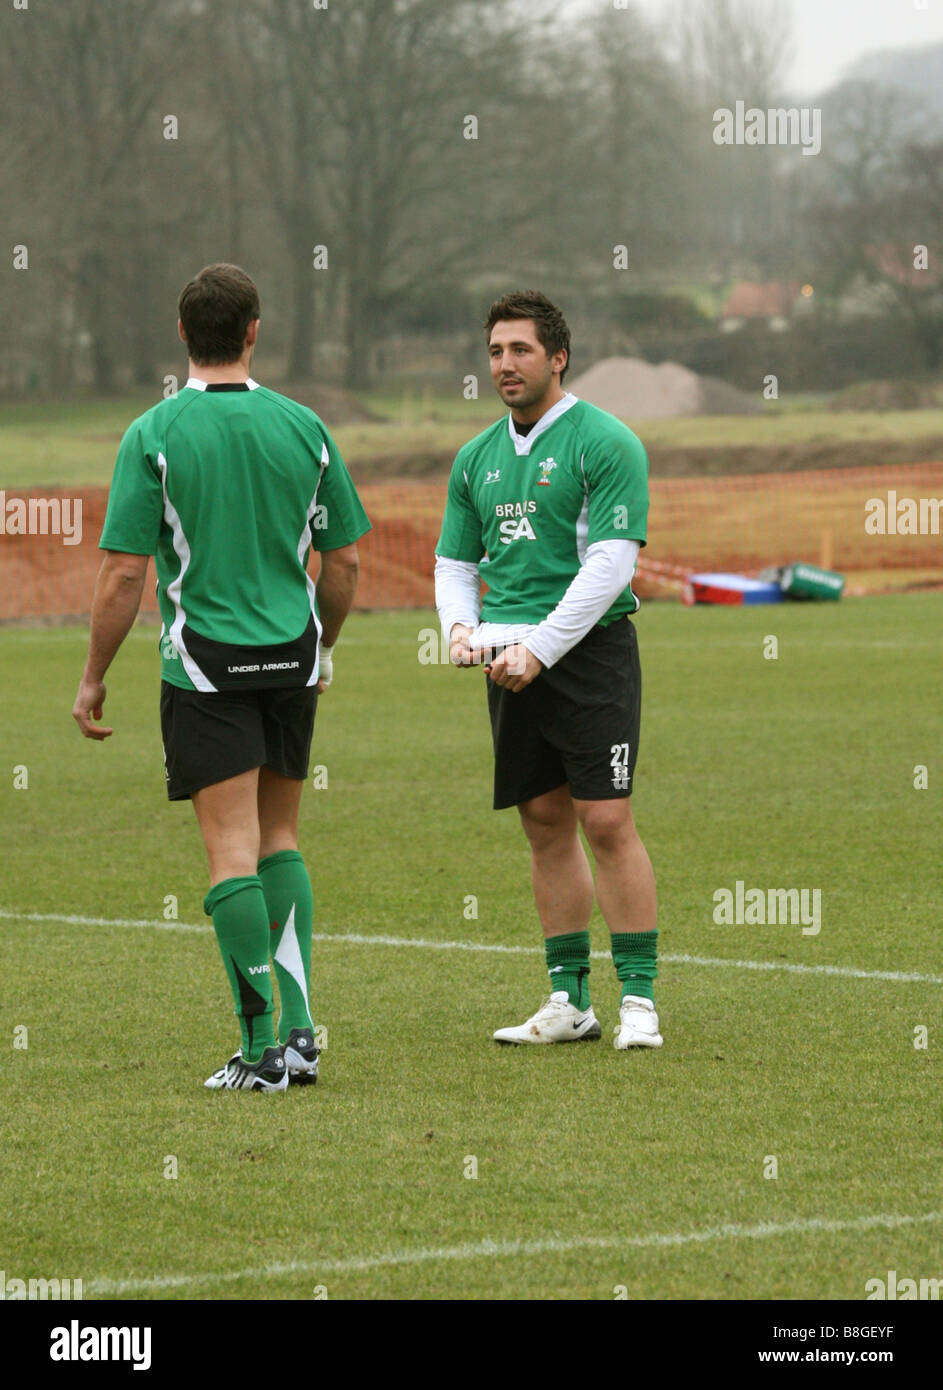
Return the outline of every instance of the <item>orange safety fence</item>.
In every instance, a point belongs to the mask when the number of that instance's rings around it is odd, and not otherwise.
[[[801,560],[841,572],[849,579],[849,592],[878,592],[895,588],[943,585],[943,461],[914,464],[691,479],[652,479],[648,547],[643,551],[635,587],[642,596],[678,593],[685,574],[701,569],[754,573],[767,566]],[[0,622],[86,620],[100,557],[97,547],[107,503],[106,487],[6,491],[0,529]],[[356,607],[362,609],[433,607],[433,557],[445,495],[445,480],[362,483],[358,488],[374,528],[360,543],[362,565]],[[34,500],[33,534],[11,534],[17,499]],[[67,520],[74,524],[78,499],[81,503],[81,541],[67,544]],[[146,588],[142,612],[157,615],[152,576]],[[884,534],[866,530],[866,517],[872,515],[872,531],[880,520],[879,500],[885,513]],[[917,534],[901,533],[912,514],[917,518]]]

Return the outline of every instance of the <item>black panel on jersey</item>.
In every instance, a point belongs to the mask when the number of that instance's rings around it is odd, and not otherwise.
[[[318,630],[312,614],[305,630],[299,637],[288,642],[263,646],[247,646],[216,641],[195,632],[188,624],[183,627],[182,636],[185,649],[215,688],[220,691],[260,689],[294,688],[306,686],[313,671],[317,653]]]

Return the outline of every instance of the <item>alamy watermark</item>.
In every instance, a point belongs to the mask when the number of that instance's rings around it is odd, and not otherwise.
[[[450,638],[440,628],[422,628],[417,634],[417,658],[421,665],[439,665],[460,664],[452,660]],[[512,652],[506,663],[507,672],[512,675],[523,674],[526,669],[527,653],[523,641],[498,643],[491,647],[484,646],[475,648],[476,658],[474,664],[487,670],[490,663],[502,651]]]
[[[734,110],[720,107],[713,112],[714,127],[713,140],[718,145],[801,145],[803,156],[818,155],[821,150],[821,109],[816,107],[759,109],[746,107],[742,100],[737,100]]]
[[[746,888],[744,881],[737,880],[733,891],[722,887],[713,893],[714,904],[713,919],[716,925],[784,925],[801,926],[803,935],[817,935],[821,929],[821,890],[804,888]]]
[[[896,491],[889,490],[885,499],[877,497],[868,499],[865,503],[865,532],[870,535],[939,535],[943,498],[923,497],[919,498],[899,497]]]
[[[888,1270],[886,1279],[876,1276],[865,1283],[866,1300],[910,1301],[914,1300],[939,1301],[943,1287],[943,1278],[918,1278],[899,1276],[895,1270]]]
[[[7,1276],[5,1270],[0,1270],[0,1301],[82,1300],[83,1296],[83,1282],[81,1278],[34,1278],[24,1279]]]
[[[0,490],[0,535],[60,535],[64,545],[80,545],[82,538],[82,498],[7,497],[5,490]]]
[[[134,1370],[149,1370],[152,1358],[152,1331],[150,1327],[125,1326],[109,1327],[81,1326],[79,1319],[73,1319],[68,1326],[56,1326],[50,1333],[50,1359],[54,1361],[100,1361],[131,1362]]]

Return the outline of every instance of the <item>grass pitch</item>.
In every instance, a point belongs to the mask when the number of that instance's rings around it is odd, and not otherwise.
[[[204,1091],[202,1081],[237,1044],[228,986],[201,903],[207,875],[191,807],[164,801],[155,629],[135,629],[111,670],[106,715],[117,731],[105,746],[80,740],[69,715],[86,642],[78,630],[0,634],[3,709],[0,925],[0,1265],[9,1277],[83,1278],[86,1298],[589,1298],[863,1298],[868,1278],[939,1276],[941,1119],[938,1100],[943,991],[939,930],[943,701],[943,596],[922,595],[807,607],[718,611],[650,605],[637,617],[645,685],[635,813],[659,877],[662,966],[656,988],[666,1045],[659,1053],[616,1053],[610,1045],[619,994],[610,961],[594,958],[591,987],[605,1036],[599,1045],[501,1050],[490,1032],[531,1013],[548,991],[517,816],[490,811],[490,745],[481,674],[418,664],[419,633],[431,614],[357,615],[344,628],[333,686],[318,711],[313,762],[327,768],[327,788],[306,790],[301,839],[316,890],[315,1001],[328,1037],[319,1086],[269,1097]],[[822,927],[715,925],[714,893],[740,880],[748,886],[821,889]],[[593,948],[606,949],[605,925],[594,915]],[[763,658],[767,636],[778,637],[778,659]]]
[[[0,404],[0,480],[8,490],[57,486],[109,485],[120,439],[133,419],[156,403],[156,394],[138,389],[116,397]],[[811,409],[792,406],[758,416],[692,417],[631,421],[647,448],[774,447],[808,444],[812,453],[821,444],[927,443],[927,458],[939,458],[939,449],[932,444],[943,436],[943,408],[897,411],[833,411],[814,401]],[[363,403],[385,418],[376,422],[340,424],[325,418],[347,463],[357,472],[369,473],[374,460],[396,457],[405,477],[415,472],[409,461],[434,453],[449,456],[501,414],[500,403],[488,384],[483,383],[481,399],[468,401],[455,389],[415,392],[405,389],[368,392]]]

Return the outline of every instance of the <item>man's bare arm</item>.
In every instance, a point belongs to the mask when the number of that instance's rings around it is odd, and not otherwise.
[[[321,553],[321,568],[317,586],[317,600],[322,629],[322,664],[326,656],[332,676],[331,651],[336,642],[342,626],[350,610],[356,590],[359,572],[359,558],[356,543]],[[318,689],[322,694],[326,687],[323,681],[319,681]]]
[[[91,720],[101,720],[106,688],[102,679],[133,623],[140,605],[149,556],[106,551],[101,564],[93,597],[88,655],[72,712],[84,737],[102,740],[112,734],[112,728],[97,726]]]

